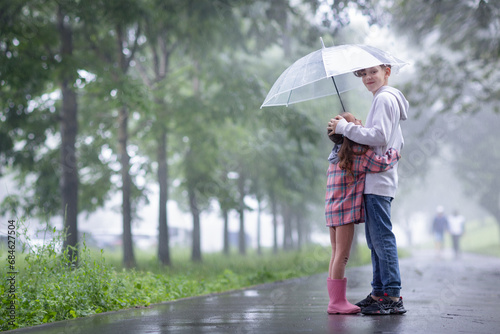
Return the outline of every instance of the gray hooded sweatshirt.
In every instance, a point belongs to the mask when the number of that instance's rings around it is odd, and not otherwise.
[[[383,156],[389,148],[395,148],[400,154],[404,144],[404,140],[399,122],[402,120],[406,120],[409,107],[409,103],[400,91],[390,86],[382,86],[375,94],[366,122],[365,127],[349,123],[344,119],[339,122],[336,127],[335,133],[342,134],[357,143],[370,146],[374,150],[377,155]],[[364,193],[390,197],[394,198],[395,196],[398,184],[398,175],[397,173],[398,163],[393,168],[387,171],[379,173],[367,173]]]

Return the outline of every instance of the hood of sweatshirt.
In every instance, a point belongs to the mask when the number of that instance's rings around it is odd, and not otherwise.
[[[400,109],[401,113],[400,116],[400,120],[405,121],[408,117],[409,103],[405,97],[402,92],[395,88],[390,86],[383,86],[377,91],[376,95],[377,95],[383,92],[387,92],[390,93],[395,96],[398,102]]]

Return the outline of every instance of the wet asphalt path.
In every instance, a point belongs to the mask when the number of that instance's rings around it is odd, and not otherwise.
[[[404,315],[375,316],[353,315],[327,315],[326,310],[328,299],[325,274],[318,275],[276,283],[262,285],[239,291],[180,300],[151,306],[147,308],[126,310],[11,331],[6,333],[83,334],[187,333],[229,333],[233,334],[258,333],[449,333],[500,333],[500,259],[496,258],[467,254],[457,261],[449,254],[438,260],[431,251],[414,251],[414,256],[400,261],[403,283],[402,295],[408,312]],[[348,300],[355,302],[366,297],[370,289],[371,265],[357,268],[349,268],[346,275],[348,279]]]

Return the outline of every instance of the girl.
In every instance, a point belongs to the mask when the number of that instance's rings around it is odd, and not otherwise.
[[[328,137],[336,144],[329,159],[330,163],[328,171],[327,187],[325,201],[325,208],[326,224],[329,228],[332,252],[329,268],[329,276],[326,281],[330,300],[327,311],[330,314],[340,313],[345,314],[360,312],[360,308],[346,301],[346,290],[347,280],[344,275],[354,234],[354,223],[365,223],[363,194],[366,172],[380,172],[388,170],[399,160],[400,154],[394,149],[389,149],[384,156],[379,156],[367,146],[358,144],[341,135],[332,134]],[[346,121],[361,125],[361,121],[357,120],[351,113],[340,114]]]

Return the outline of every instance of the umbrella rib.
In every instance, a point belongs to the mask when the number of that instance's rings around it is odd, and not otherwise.
[[[334,78],[333,76],[331,77],[336,90],[338,96],[343,110],[345,113],[346,111],[342,100],[338,89]]]
[[[292,93],[294,89],[295,83],[297,79],[297,76],[295,76],[294,79],[292,86],[292,89],[291,89],[287,100],[286,107],[288,107]],[[309,60],[312,56],[312,54],[310,54],[304,57],[304,62],[306,67],[308,66],[309,62],[308,62]]]
[[[288,99],[287,100],[286,107],[288,107],[291,96],[293,89],[291,89],[289,93]]]

